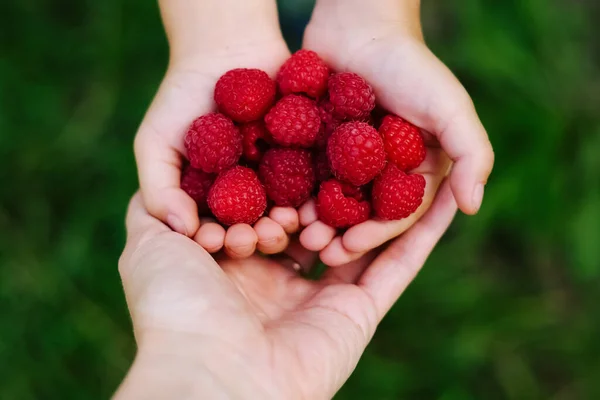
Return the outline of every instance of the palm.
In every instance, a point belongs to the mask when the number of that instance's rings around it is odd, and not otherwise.
[[[352,30],[337,29],[331,25],[321,26],[316,22],[308,26],[305,36],[304,46],[318,52],[337,70],[350,70],[366,78],[374,87],[378,100],[384,107],[433,133],[437,133],[440,116],[445,115],[448,107],[453,105],[456,109],[469,99],[467,95],[448,69],[437,59],[420,39],[398,34],[397,29],[387,27],[383,24],[374,29]],[[446,97],[447,91],[455,91],[463,94],[455,98],[453,104],[448,104]]]
[[[454,195],[461,210],[471,215],[478,211],[483,194],[483,187],[491,171],[494,155],[486,132],[478,117],[470,96],[454,75],[426,46],[419,27],[413,26],[407,21],[396,20],[393,14],[382,13],[380,8],[372,14],[370,19],[354,15],[344,15],[344,9],[333,19],[324,5],[320,10],[318,5],[304,36],[304,47],[318,51],[335,70],[348,70],[358,73],[371,83],[375,90],[378,101],[384,108],[403,117],[430,133],[443,150],[454,162],[449,180]],[[440,168],[439,173],[444,173],[446,168]],[[346,13],[353,14],[349,9],[345,9]],[[403,230],[394,230],[397,235]]]
[[[373,334],[377,318],[373,302],[365,292],[353,283],[354,275],[366,266],[365,259],[347,268],[342,274],[329,272],[321,282],[306,281],[295,272],[271,260],[254,257],[243,261],[226,261],[220,264],[237,289],[243,294],[244,301],[251,309],[250,315],[262,323],[264,338],[270,347],[268,354],[273,354],[272,363],[265,359],[263,372],[272,375],[279,371],[284,371],[282,386],[294,393],[303,393],[305,398],[315,398],[316,393],[338,388],[355,366],[364,348]]]
[[[240,349],[238,355],[226,355],[222,357],[242,357],[252,362],[248,366],[260,376],[274,376],[273,390],[289,390],[293,393],[305,392],[306,398],[312,398],[311,394],[339,388],[346,376],[337,372],[341,369],[350,373],[371,336],[376,322],[374,305],[365,292],[353,284],[346,283],[365,263],[348,267],[343,275],[328,273],[322,282],[310,282],[276,261],[256,256],[243,260],[224,259],[218,263],[193,241],[179,234],[165,231],[155,238],[140,245],[135,252],[138,263],[154,265],[150,269],[140,268],[132,272],[136,275],[124,280],[140,286],[144,290],[126,289],[137,332],[156,330],[201,337],[209,342],[235,344],[226,350]]]

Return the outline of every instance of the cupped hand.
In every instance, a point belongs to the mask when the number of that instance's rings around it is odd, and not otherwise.
[[[132,200],[127,217],[128,243],[120,260],[119,267],[139,349],[134,365],[116,398],[139,398],[139,390],[152,390],[156,399],[161,396],[152,385],[170,386],[170,397],[177,396],[172,387],[190,385],[206,398],[234,398],[251,393],[254,398],[331,398],[350,375],[383,317],[417,273],[454,216],[457,207],[446,184],[432,208],[400,238],[378,255],[372,252],[342,268],[328,270],[319,281],[310,281],[301,277],[293,266],[311,267],[316,255],[294,244],[287,250],[288,256],[272,259],[255,256],[243,260],[215,259],[188,237],[176,233],[148,214],[139,195]]]
[[[275,253],[283,250],[287,244],[287,234],[298,230],[298,216],[296,210],[289,208],[275,208],[252,227],[245,224],[238,224],[225,229],[210,219],[199,219],[195,202],[180,187],[180,177],[183,161],[186,156],[184,145],[184,135],[194,119],[215,109],[213,97],[215,83],[222,74],[233,68],[260,68],[273,77],[281,64],[289,57],[289,51],[279,32],[267,35],[250,35],[246,38],[238,38],[220,47],[215,45],[182,56],[172,57],[167,73],[138,131],[134,146],[142,195],[145,205],[150,213],[170,226],[173,230],[193,238],[209,252],[217,252],[223,248],[232,257],[242,258],[250,256],[257,249],[266,253]]]
[[[301,237],[302,244],[311,250],[320,251],[321,259],[330,266],[338,266],[360,257],[368,251],[405,232],[428,210],[443,178],[450,171],[449,180],[454,197],[460,209],[467,214],[475,214],[481,205],[484,187],[492,168],[494,156],[490,142],[467,92],[449,70],[426,46],[421,35],[418,9],[398,10],[389,5],[352,1],[348,2],[323,0],[318,2],[304,36],[304,48],[316,51],[335,71],[352,71],[364,77],[374,88],[377,100],[385,109],[406,119],[423,130],[428,150],[426,161],[413,172],[425,175],[427,184],[423,203],[417,211],[408,218],[397,221],[384,221],[370,220],[349,229],[341,236],[336,236],[336,231],[317,220],[314,202],[307,203],[299,212],[301,224],[306,226]]]

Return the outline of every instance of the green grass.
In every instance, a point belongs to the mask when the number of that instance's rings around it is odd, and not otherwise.
[[[598,314],[600,274],[600,47],[592,29],[600,17],[599,6],[590,0],[575,2],[552,0],[464,0],[460,2],[425,2],[424,18],[428,43],[469,88],[496,150],[497,161],[480,215],[473,218],[459,216],[419,277],[385,319],[353,376],[339,394],[338,399],[587,399],[600,398],[600,318]],[[0,45],[0,279],[0,391],[5,399],[76,399],[107,398],[121,380],[133,356],[134,344],[116,265],[124,241],[123,220],[127,200],[137,187],[131,140],[165,70],[167,51],[156,4],[148,1],[30,0],[2,3]],[[281,15],[292,46],[297,46],[307,9],[294,4],[294,13]]]

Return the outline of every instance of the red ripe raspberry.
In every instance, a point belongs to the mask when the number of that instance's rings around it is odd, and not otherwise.
[[[361,120],[367,118],[375,106],[375,95],[371,86],[361,77],[355,73],[347,72],[331,75],[328,81],[329,94],[330,100],[333,105],[334,113],[337,118],[349,120]]]
[[[224,75],[220,77],[215,86],[214,98],[219,110],[237,122],[248,122],[262,118],[274,102],[276,93],[276,84],[265,72],[257,69],[247,69],[241,68],[228,71]]]
[[[329,165],[329,161],[325,150],[319,150],[314,157],[315,165],[315,175],[317,182],[323,182],[331,177],[331,169]]]
[[[310,147],[314,144],[320,127],[319,111],[314,101],[302,96],[296,95],[289,95],[282,98],[268,113],[265,117],[266,126],[276,143],[287,147],[291,146]]]
[[[328,98],[324,98],[319,104],[319,112],[321,120],[321,126],[316,141],[316,146],[319,148],[325,148],[327,144],[327,141],[331,134],[342,122],[333,115],[333,106]]]
[[[335,228],[346,228],[360,223],[365,221],[369,218],[371,206],[366,200],[361,188],[357,187],[332,179],[322,183],[317,198],[317,210],[319,218],[321,221]]]
[[[192,124],[185,137],[185,145],[191,165],[195,168],[199,168],[208,173],[219,172],[236,164],[240,157],[242,152],[242,137],[238,129],[231,120],[219,113],[212,113],[197,118]]]
[[[180,185],[183,190],[196,202],[199,214],[205,214],[209,212],[207,201],[208,192],[214,180],[214,175],[206,173],[202,170],[196,169],[189,165],[183,170]]]
[[[262,157],[263,157],[264,153],[272,142],[272,139],[267,131],[263,121],[256,121],[241,125],[240,130],[243,137],[243,153],[245,160],[253,162],[259,162]]]
[[[255,172],[249,168],[239,166],[235,166],[219,175],[210,190],[208,196],[208,206],[216,218],[222,223],[226,225],[231,225],[239,223],[253,224],[265,211],[267,204],[266,194],[264,189]]]
[[[329,75],[329,68],[319,56],[315,52],[308,50],[300,50],[295,53],[283,64],[278,73],[277,78],[277,82],[281,92],[285,95],[293,93],[304,93],[311,97],[316,98],[320,97],[327,91],[327,82]]]
[[[265,187],[268,197],[278,206],[286,206],[297,207],[304,203],[310,196],[315,184],[315,177],[312,156],[309,150],[282,148],[268,150],[260,163],[259,170],[259,175]]]
[[[372,127],[366,123],[354,121],[345,123],[339,126],[330,137],[327,146],[327,153],[332,171],[337,178],[357,186],[364,185],[373,179],[384,168],[386,160],[383,142],[378,132]]]
[[[419,166],[425,158],[426,152],[424,142],[419,129],[407,121],[395,115],[389,115],[384,118],[379,130],[383,140],[385,149],[389,160],[393,162],[403,171],[409,171]]]
[[[381,175],[375,179],[372,191],[372,204],[376,216],[382,219],[389,220],[397,220],[405,218],[416,211],[421,204],[424,193],[426,182],[423,176],[418,174],[407,174],[401,170],[394,164],[389,163]]]

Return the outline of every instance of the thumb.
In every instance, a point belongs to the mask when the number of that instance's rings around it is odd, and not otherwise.
[[[142,123],[135,138],[134,147],[141,192],[146,207],[150,214],[156,217],[168,225],[176,232],[192,237],[199,228],[199,218],[195,201],[180,188],[180,183],[183,153],[185,155],[184,142],[185,132],[192,120],[210,110],[212,106],[212,97],[208,81],[188,82],[188,76],[174,72],[168,73]]]
[[[468,214],[476,214],[480,207],[483,199],[484,186],[491,172],[494,161],[494,153],[486,131],[478,116],[474,105],[468,93],[452,73],[425,45],[421,45],[416,52],[418,56],[415,61],[420,65],[423,82],[422,86],[423,96],[426,101],[426,115],[417,115],[417,121],[422,120],[420,126],[434,134],[443,149],[454,162],[449,180],[452,191],[458,206],[462,211]]]
[[[459,207],[464,213],[473,214],[478,211],[483,197],[483,186],[490,175],[494,160],[494,154],[485,129],[479,119],[472,101],[467,92],[450,70],[421,41],[409,40],[391,43],[373,43],[368,51],[373,52],[355,61],[353,66],[373,85],[379,100],[384,107],[431,133],[436,137],[443,149],[454,162],[450,178],[451,189]],[[379,54],[385,54],[385,60],[374,67],[371,60],[377,60]]]
[[[139,181],[144,203],[149,213],[170,226],[174,231],[187,236],[193,236],[199,228],[199,221],[196,202],[180,188],[180,177],[182,165],[181,156],[178,150],[172,147],[162,139],[161,135],[153,132],[151,128],[142,124],[134,143],[134,150],[137,162]]]

